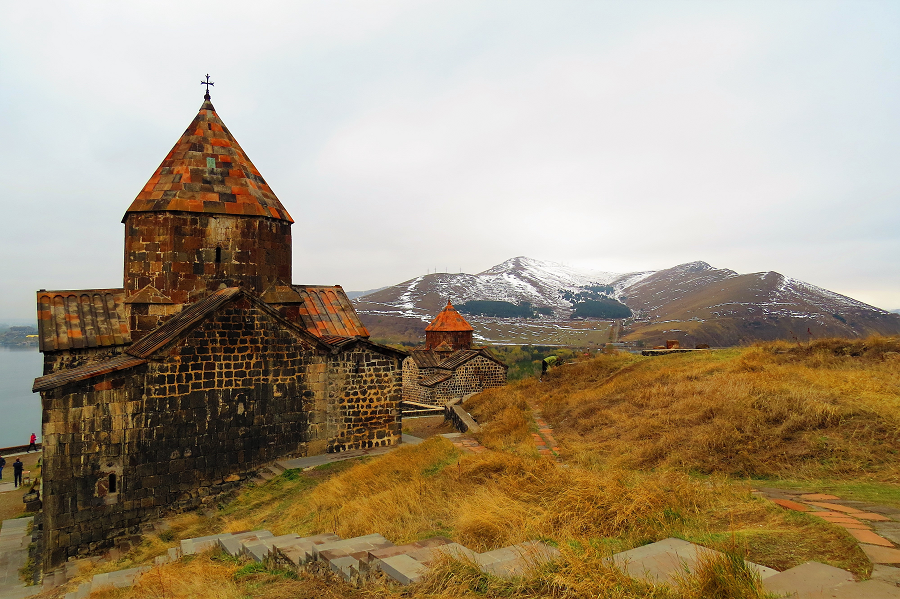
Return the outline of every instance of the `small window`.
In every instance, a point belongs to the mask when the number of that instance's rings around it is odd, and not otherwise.
[[[117,493],[117,478],[115,473],[111,473],[109,476],[109,493]]]
[[[215,256],[215,263],[219,264],[220,262],[221,264],[221,258],[222,252],[221,247],[217,247],[216,249]]]

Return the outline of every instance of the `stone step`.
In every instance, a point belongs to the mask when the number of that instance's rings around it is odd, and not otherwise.
[[[241,541],[243,548],[242,553],[257,562],[263,562],[277,545],[288,546],[297,542],[302,536],[295,534],[284,535],[261,539],[248,539]]]
[[[558,558],[562,554],[555,548],[537,541],[530,541],[478,555],[476,561],[484,572],[505,578],[522,575],[528,570]]]
[[[445,537],[432,537],[430,538],[404,545],[394,546],[384,548],[370,551],[366,559],[366,563],[372,565],[376,564],[378,560],[396,555],[405,554],[409,554],[424,549],[433,548],[439,546],[453,544],[451,540]]]
[[[267,467],[274,472],[279,475],[287,470],[286,469],[280,462],[276,462],[272,464]]]
[[[313,545],[313,554],[314,558],[319,559],[320,554],[324,551],[338,550],[361,551],[368,551],[374,549],[378,549],[393,545],[379,533],[367,535]]]
[[[617,567],[631,577],[654,583],[671,583],[676,575],[682,574],[686,568],[692,571],[701,553],[718,554],[719,552],[676,538],[668,538],[657,542],[616,554],[610,558]],[[757,572],[763,580],[778,574],[776,570],[750,562],[746,562],[749,567]]]
[[[394,546],[392,543],[379,534],[363,536],[321,545],[314,548],[316,559],[328,563],[332,570],[347,580],[351,580],[353,576],[368,572],[369,553]]]
[[[233,534],[227,537],[219,539],[217,543],[219,548],[230,555],[237,556],[244,553],[245,543],[251,543],[260,541],[261,539],[272,538],[273,534],[266,530],[259,530]]]
[[[180,545],[182,555],[190,555],[202,552],[220,545],[220,541],[224,539],[237,539],[239,540],[250,537],[263,538],[274,536],[269,531],[261,530],[238,533],[223,533],[201,537],[181,540]]]
[[[313,536],[301,538],[295,542],[288,544],[279,546],[274,549],[274,553],[285,562],[292,565],[296,570],[315,558],[314,546],[341,540],[340,537],[332,533],[325,533]]]
[[[144,566],[114,572],[99,574],[95,575],[91,581],[90,592],[93,592],[99,589],[108,587],[121,588],[132,586],[137,579],[146,571],[151,568]]]
[[[854,576],[850,573],[838,568],[817,562],[808,562],[769,577],[763,581],[763,587],[767,592],[780,594],[800,598],[823,596],[826,592],[834,590],[841,586],[854,583]]]
[[[392,579],[404,585],[412,584],[419,581],[427,570],[426,565],[405,554],[400,554],[392,556],[379,560],[379,569]]]

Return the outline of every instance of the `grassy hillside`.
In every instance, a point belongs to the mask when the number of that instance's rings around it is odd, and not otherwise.
[[[738,349],[649,357],[620,353],[551,371],[543,384],[532,379],[474,397],[473,414],[488,422],[482,441],[498,450],[527,442],[527,431],[508,432],[508,425],[495,414],[519,411],[527,400],[541,406],[545,417],[553,424],[568,459],[587,466],[600,464],[642,470],[670,466],[682,471],[760,477],[850,478],[900,484],[900,337],[861,341],[823,340],[807,345],[773,343]]]

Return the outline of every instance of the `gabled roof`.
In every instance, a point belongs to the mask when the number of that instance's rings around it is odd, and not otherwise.
[[[112,372],[125,369],[144,364],[147,360],[134,357],[126,354],[107,360],[61,371],[36,378],[33,385],[32,392],[44,391],[58,387],[68,383],[84,380]]]
[[[123,345],[132,342],[124,304],[125,300],[124,289],[94,289],[88,290],[50,291],[42,290],[37,292],[37,300],[39,339],[39,347],[42,352]]]
[[[210,100],[205,100],[196,116],[125,213],[174,211],[256,216],[276,219],[292,223],[293,220],[217,114]]]
[[[427,350],[421,349],[410,352],[411,357],[419,368],[436,368],[446,371],[451,371],[456,369],[477,356],[482,356],[498,364],[504,368],[508,368],[505,364],[497,358],[486,348],[478,348],[480,349],[462,350],[456,351],[449,355],[442,355],[432,350]]]
[[[431,331],[457,332],[466,331],[474,331],[473,327],[458,313],[449,300],[444,308],[426,329],[426,332]]]
[[[317,286],[293,285],[292,289],[300,296],[302,303],[300,310],[300,316],[303,326],[311,333],[318,336],[368,337],[369,333],[357,314],[341,286]]]
[[[419,385],[427,387],[432,387],[451,378],[452,376],[452,372],[444,371],[440,371],[436,373],[423,378],[423,379],[418,382]]]
[[[313,345],[327,351],[331,348],[315,336],[284,319],[273,309],[251,293],[245,292],[239,287],[221,289],[190,305],[130,346],[125,352],[136,357],[147,358],[179,338],[183,334],[192,329],[216,311],[223,305],[240,297],[247,299],[253,305],[302,335]]]

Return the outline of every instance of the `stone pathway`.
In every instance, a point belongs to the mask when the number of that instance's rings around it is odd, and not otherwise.
[[[756,490],[756,494],[767,498],[783,508],[806,513],[846,529],[857,541],[860,547],[873,563],[897,568],[900,563],[900,509],[853,500],[846,500],[832,494],[808,493],[765,488]]]
[[[761,488],[754,491],[756,495],[767,498],[783,508],[809,514],[846,529],[856,540],[873,565],[871,581],[851,584],[842,581],[840,592],[827,597],[900,597],[900,509],[861,501],[843,499],[835,495],[769,488]],[[833,582],[850,574],[833,568],[839,573],[824,571],[820,567],[817,575]],[[864,594],[848,594],[864,587]]]
[[[446,433],[441,435],[441,436],[450,440],[452,444],[462,451],[476,454],[484,452],[488,450],[475,439],[463,433]]]
[[[559,448],[558,444],[553,436],[553,430],[551,426],[543,420],[541,412],[536,404],[529,403],[529,407],[538,430],[538,433],[531,433],[536,447],[540,455],[554,458],[559,463],[563,463],[559,453]]]
[[[28,547],[31,541],[31,536],[27,531],[29,526],[33,521],[33,517],[4,520],[0,529],[0,596],[4,599],[15,599],[32,596],[40,592],[42,587],[36,586],[27,586],[20,580],[19,571],[25,564],[28,556]]]

